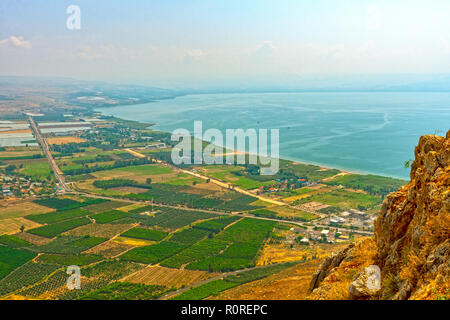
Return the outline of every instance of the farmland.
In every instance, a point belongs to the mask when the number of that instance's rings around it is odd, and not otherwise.
[[[140,228],[136,227],[136,228],[131,229],[121,235],[121,236],[140,239],[148,240],[153,241],[159,241],[166,237],[167,236],[167,232],[160,231],[156,230]]]
[[[82,217],[84,218],[79,218],[75,219],[44,226],[29,230],[28,231],[29,233],[49,238],[52,238],[61,233],[75,228],[84,225],[88,224],[91,222],[88,218]]]
[[[39,182],[33,197],[8,200],[0,205],[0,279],[0,295],[37,299],[86,299],[90,300],[155,299],[175,290],[184,291],[174,299],[199,299],[212,298],[274,274],[302,260],[320,258],[335,239],[334,230],[329,243],[299,243],[309,233],[316,235],[326,228],[326,221],[343,210],[360,209],[372,210],[379,205],[386,190],[381,187],[386,182],[393,188],[400,182],[372,176],[361,178],[335,170],[281,160],[280,172],[273,176],[261,176],[256,165],[211,165],[174,166],[170,160],[170,148],[163,150],[145,150],[148,140],[132,141],[126,137],[130,129],[113,122],[111,127],[96,127],[105,141],[96,141],[97,135],[63,138],[50,136],[51,151],[64,175],[69,191],[57,185],[50,168],[38,148],[7,151],[5,157],[18,157],[10,161],[17,164],[14,179],[30,184],[26,175]],[[66,286],[68,265],[81,266],[82,290],[69,291]],[[169,145],[170,136],[150,130],[144,130],[149,139],[162,138]],[[323,211],[304,208],[309,203],[328,210]],[[133,131],[138,140],[141,132]],[[228,272],[237,273],[229,277]]]

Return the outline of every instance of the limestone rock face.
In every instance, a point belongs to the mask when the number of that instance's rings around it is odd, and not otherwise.
[[[311,292],[318,287],[323,280],[329,275],[332,269],[340,265],[343,260],[347,257],[350,251],[355,245],[351,244],[349,246],[342,250],[327,257],[313,275],[310,285],[309,292]]]
[[[384,201],[375,224],[375,239],[367,239],[338,256],[333,256],[326,259],[314,275],[310,287],[312,299],[333,299],[364,298],[399,299],[450,299],[450,130],[445,137],[433,135],[421,137],[415,149],[415,159],[411,166],[410,182],[397,191],[388,195]],[[366,280],[370,276],[367,267],[371,265],[377,265],[381,271],[381,292],[368,291]],[[363,243],[369,244],[370,254],[356,248],[364,248]],[[349,254],[353,257],[352,263],[347,262]],[[355,270],[359,276],[354,278]],[[348,279],[354,279],[350,284]]]
[[[421,137],[415,151],[415,159],[412,165],[410,174],[411,182],[396,192],[389,194],[383,203],[378,219],[375,223],[375,238],[378,250],[377,263],[381,268],[383,276],[392,279],[397,279],[395,284],[383,289],[384,298],[404,299],[413,298],[413,294],[421,287],[430,285],[440,274],[447,283],[447,290],[449,281],[450,229],[450,130],[445,137],[431,135]],[[398,288],[397,292],[392,292],[392,288]]]
[[[381,288],[381,275],[379,267],[374,265],[372,265],[363,269],[363,270],[350,285],[349,289],[349,293],[352,298],[365,298],[372,297],[377,295]]]

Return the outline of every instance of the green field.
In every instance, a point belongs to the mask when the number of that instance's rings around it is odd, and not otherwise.
[[[82,266],[91,264],[98,261],[102,260],[102,257],[95,255],[89,255],[85,254],[81,255],[54,254],[53,254],[42,254],[38,259],[38,261],[47,263],[51,264],[55,264],[63,266],[68,266],[73,265]]]
[[[29,233],[48,238],[52,238],[66,231],[71,230],[77,227],[91,223],[91,222],[88,218],[82,217],[84,218],[79,218],[48,225],[47,225],[26,231]]]
[[[111,222],[128,217],[130,217],[132,214],[126,212],[115,210],[111,210],[113,211],[109,211],[91,215],[91,218],[95,220],[97,224],[98,223],[101,224],[105,224]]]
[[[401,186],[407,183],[407,181],[403,180],[380,176],[372,175],[365,175],[349,174],[351,175],[340,176],[324,183],[331,185],[342,185],[348,188],[358,189],[363,190],[371,194],[379,195],[384,196],[391,192],[398,190]]]
[[[52,172],[50,166],[46,160],[39,162],[24,162],[23,165],[23,169],[20,170],[20,173],[28,177],[40,180],[44,180],[48,177],[52,178]]]
[[[136,228],[131,229],[120,235],[125,237],[141,239],[153,241],[159,241],[165,238],[168,234],[167,232],[136,227]]]
[[[36,256],[35,254],[27,251],[11,248],[0,245],[0,280],[6,276],[15,269],[20,266],[24,264],[28,261],[32,259]]]
[[[160,286],[137,284],[125,282],[117,282],[106,286],[93,292],[79,298],[79,300],[152,300],[158,297],[163,294],[166,290],[165,286]]]
[[[151,264],[157,263],[170,256],[176,253],[186,247],[184,245],[174,242],[165,241],[157,244],[133,249],[127,252],[120,257],[120,259],[126,261],[130,261],[142,263]]]
[[[311,201],[315,201],[327,204],[328,205],[340,208],[344,210],[352,208],[356,208],[365,209],[369,208],[381,203],[382,200],[380,196],[376,196],[367,194],[357,193],[344,190],[334,190],[329,192],[325,193],[316,194],[296,201],[296,203],[306,203]]]

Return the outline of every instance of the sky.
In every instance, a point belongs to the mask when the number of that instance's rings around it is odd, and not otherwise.
[[[215,83],[249,83],[261,79],[290,79],[294,77],[327,76],[365,74],[450,73],[450,0],[419,1],[415,0],[223,0],[94,0],[0,0],[0,75],[61,76],[82,79],[172,87],[206,86]],[[67,8],[73,4],[80,8],[80,29],[70,30],[67,26]]]

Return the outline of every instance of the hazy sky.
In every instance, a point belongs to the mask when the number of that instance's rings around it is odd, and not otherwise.
[[[158,1],[126,0],[0,0],[0,75],[29,75],[68,76],[78,78],[140,83],[164,86],[183,85],[187,86],[197,81],[216,81],[290,75],[333,75],[387,73],[450,73],[450,0],[416,0],[351,0],[347,1],[331,0],[162,0]],[[81,7],[81,30],[70,30],[66,27],[67,7],[72,4]]]

